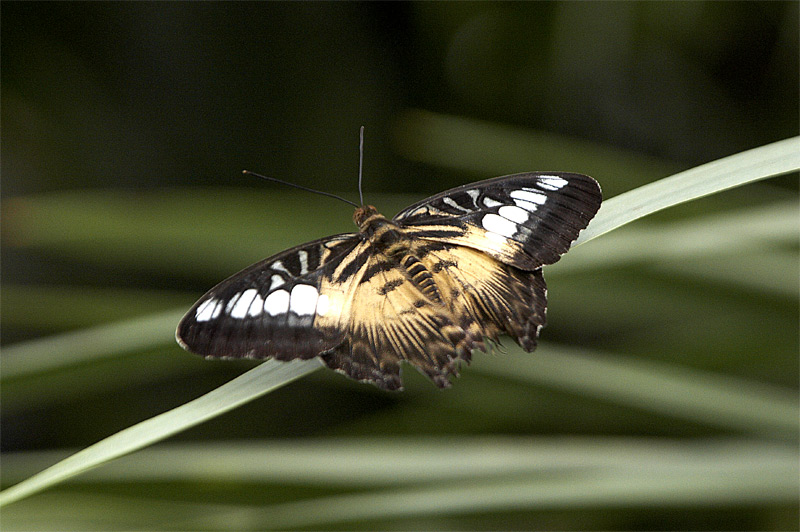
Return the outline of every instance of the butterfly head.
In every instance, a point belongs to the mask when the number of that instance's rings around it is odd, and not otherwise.
[[[353,217],[354,222],[359,228],[363,230],[368,224],[370,220],[373,216],[379,216],[377,209],[371,205],[363,205],[357,208],[356,207]]]

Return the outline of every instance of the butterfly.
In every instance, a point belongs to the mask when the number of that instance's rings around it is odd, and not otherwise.
[[[211,289],[189,310],[177,328],[176,339],[184,349],[211,358],[271,358],[283,361],[319,357],[326,366],[354,379],[388,390],[402,390],[401,365],[407,363],[421,371],[442,389],[450,386],[450,376],[457,376],[461,362],[469,363],[473,349],[486,351],[487,343],[496,343],[500,334],[510,335],[525,351],[533,351],[545,319],[547,289],[541,267],[557,262],[597,212],[603,198],[599,184],[590,177],[576,173],[551,172],[508,175],[460,186],[422,200],[388,220],[369,204],[357,207],[353,217],[359,232],[330,236],[291,248],[244,269]]]

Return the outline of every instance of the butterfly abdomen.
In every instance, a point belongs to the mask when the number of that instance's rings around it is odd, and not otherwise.
[[[432,301],[443,305],[442,296],[431,274],[416,256],[412,255],[406,255],[402,260],[401,264],[408,273],[412,281],[422,294]]]

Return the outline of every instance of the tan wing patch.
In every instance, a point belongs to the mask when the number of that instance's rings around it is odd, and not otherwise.
[[[371,382],[385,389],[401,390],[400,363],[407,362],[426,374],[440,387],[449,387],[449,376],[457,374],[459,360],[468,359],[472,344],[463,329],[457,325],[447,307],[428,298],[413,281],[407,270],[399,265],[377,273],[365,282],[357,284],[349,311],[350,320],[346,342],[321,356],[327,366],[358,380]]]
[[[317,301],[316,314],[314,322],[315,327],[334,330],[343,330],[347,329],[359,282],[368,266],[369,260],[365,260],[369,245],[363,241],[351,251],[341,262],[333,272],[320,280],[319,286],[320,300]]]
[[[480,336],[496,340],[499,333],[509,334],[527,351],[534,350],[539,331],[545,323],[546,301],[546,285],[540,268],[529,273],[504,264],[483,253],[467,247],[454,246],[443,249],[430,251],[421,261],[426,264],[458,324],[465,329],[478,348]]]
[[[539,331],[545,322],[546,289],[541,269],[527,272],[502,263],[483,253],[467,247],[453,246],[431,250],[420,244],[415,255],[420,260],[403,260],[390,264],[384,255],[373,255],[355,270],[351,263],[358,260],[364,250],[357,247],[338,269],[345,272],[348,268],[354,273],[342,282],[337,282],[337,271],[321,284],[321,292],[328,296],[326,312],[317,315],[315,325],[345,331],[345,341],[337,347],[320,355],[327,366],[357,380],[371,382],[385,389],[397,390],[402,388],[401,363],[406,362],[420,370],[442,388],[450,385],[449,376],[458,374],[458,361],[469,361],[474,348],[485,350],[484,337],[495,341],[500,333],[510,334],[525,350],[533,351]],[[381,263],[387,264],[363,282],[364,273]]]
[[[460,230],[460,234],[438,234],[434,237],[424,236],[438,230],[442,233],[455,233],[453,226],[443,225],[439,226],[431,225],[424,226],[409,226],[403,230],[411,237],[426,241],[431,241],[453,245],[469,247],[487,254],[501,262],[515,266],[519,268],[534,269],[542,265],[533,261],[525,251],[524,244],[511,238],[481,229],[475,226],[469,225]]]

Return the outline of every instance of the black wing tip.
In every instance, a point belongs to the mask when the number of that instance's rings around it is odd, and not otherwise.
[[[191,349],[189,345],[183,340],[181,333],[181,329],[180,325],[176,328],[175,333],[175,340],[178,345],[183,349],[187,351],[191,352]]]
[[[191,318],[192,308],[180,321],[175,330],[175,340],[180,347],[186,351],[195,354],[202,354],[195,350],[189,337],[189,330],[191,323]]]

